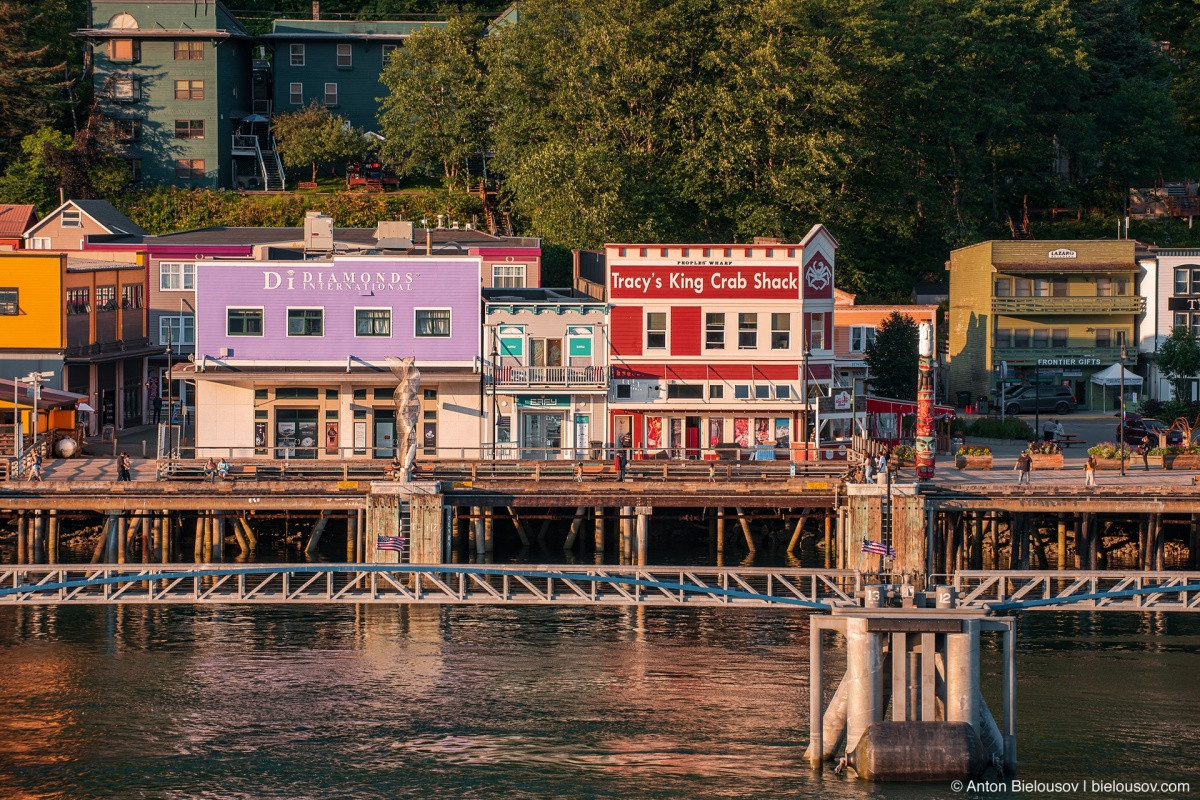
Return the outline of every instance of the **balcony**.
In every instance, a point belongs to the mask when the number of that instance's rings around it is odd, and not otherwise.
[[[1120,296],[1099,296],[1095,297],[1081,296],[1055,297],[1051,296],[1029,297],[993,297],[992,307],[993,313],[1011,315],[1036,314],[1139,314],[1145,311],[1146,299],[1139,296],[1122,295]]]
[[[993,352],[993,363],[997,364],[1001,361],[1005,361],[1012,365],[1059,367],[1084,367],[1107,366],[1120,360],[1120,346],[1098,347],[1093,343],[1072,339],[1066,347],[996,347]]]
[[[494,385],[501,387],[568,387],[605,388],[607,384],[607,366],[502,366],[494,371]]]

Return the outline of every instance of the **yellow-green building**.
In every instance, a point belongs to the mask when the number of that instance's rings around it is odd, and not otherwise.
[[[1127,240],[1049,240],[987,241],[953,251],[950,258],[949,365],[950,398],[967,391],[974,398],[995,394],[999,387],[1001,362],[1006,363],[1008,385],[1037,382],[1071,387],[1081,408],[1100,408],[1104,402],[1101,387],[1090,382],[1090,376],[1118,362],[1126,344],[1129,364],[1137,363],[1135,328],[1146,302],[1136,291],[1135,241]]]

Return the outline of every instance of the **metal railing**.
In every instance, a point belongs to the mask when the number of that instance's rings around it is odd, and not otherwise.
[[[1157,611],[1200,611],[1200,572],[1051,571],[974,570],[955,572],[951,580],[958,594],[958,605],[999,610],[1021,609],[1030,610]]]
[[[862,581],[856,570],[730,567],[576,566],[545,565],[520,567],[374,564],[289,564],[185,566],[187,565],[0,566],[0,604],[53,604],[174,603],[311,604],[386,603],[397,604],[750,607],[827,610],[834,607],[855,605]]]
[[[607,386],[608,368],[603,366],[501,366],[494,370],[494,385],[501,387],[508,386],[577,386],[581,385],[603,387]]]

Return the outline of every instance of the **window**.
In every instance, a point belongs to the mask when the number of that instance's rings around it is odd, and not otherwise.
[[[529,366],[553,367],[563,366],[563,355],[562,338],[530,338],[530,349]]]
[[[1051,329],[1051,346],[1054,348],[1066,348],[1068,345],[1068,329]]]
[[[160,289],[169,291],[180,290],[194,290],[194,282],[195,264],[191,262],[161,262],[159,266],[160,274]]]
[[[705,345],[707,349],[725,349],[725,314],[721,313],[706,313],[705,318]]]
[[[850,326],[850,351],[857,353],[865,353],[874,344],[876,329],[872,326]]]
[[[710,399],[724,399],[724,385],[720,384],[713,384],[709,386],[709,395]]]
[[[686,384],[676,384],[667,386],[667,399],[685,399],[704,400],[704,388],[703,384],[690,385]]]
[[[1032,293],[1032,288],[1031,281],[1026,278],[1016,278],[1014,282],[1015,286],[1015,297],[1030,297]]]
[[[299,82],[291,82],[289,85],[289,102],[293,105],[303,105],[304,100],[303,83]]]
[[[67,315],[72,315],[85,314],[90,312],[90,289],[86,288],[68,288],[66,295],[67,299],[66,310]]]
[[[786,385],[779,385],[775,386],[775,398],[783,400],[790,399],[791,397],[791,386],[784,384]]]
[[[1176,269],[1174,272],[1174,294],[1179,295],[1184,295],[1189,294],[1189,269]]]
[[[141,98],[141,83],[140,79],[129,77],[114,77],[110,85],[110,96],[113,101],[118,102],[138,102]]]
[[[1114,294],[1116,296],[1126,296],[1129,294],[1130,282],[1128,278],[1117,278],[1113,280]]]
[[[646,317],[646,349],[665,349],[667,345],[667,312],[647,312]]]
[[[177,178],[205,178],[205,163],[203,159],[177,159],[175,163],[175,174]]]
[[[176,100],[205,100],[204,80],[174,80],[174,95]]]
[[[447,309],[415,309],[415,325],[414,332],[416,337],[451,337],[451,311]]]
[[[809,350],[820,350],[825,349],[825,313],[815,313],[810,315],[809,342]]]
[[[62,228],[77,228],[82,227],[82,213],[77,210],[63,210],[60,223]]]
[[[382,65],[385,69],[388,66],[391,55],[397,49],[398,45],[392,44],[382,44]]]
[[[757,349],[757,314],[753,313],[738,313],[738,349]]]
[[[618,384],[615,388],[615,395],[616,399],[623,400],[631,399],[632,394],[631,389],[631,385],[627,384]]]
[[[263,308],[228,308],[227,313],[227,336],[263,336]]]
[[[124,309],[140,309],[144,307],[144,286],[141,284],[126,284],[122,286],[122,292],[121,307]]]
[[[790,348],[790,323],[791,315],[787,313],[772,313],[771,318],[772,329],[771,340],[771,350],[786,350]]]
[[[1178,328],[1180,327],[1187,328],[1189,325],[1188,313],[1174,313],[1174,328]]]
[[[1191,270],[1191,294],[1200,294],[1200,269],[1193,267]]]
[[[758,384],[754,386],[754,393],[755,399],[770,399],[770,390],[771,388],[769,384]]]
[[[1013,332],[1013,348],[1028,348],[1030,343],[1030,329],[1015,329]]]
[[[318,399],[319,393],[316,388],[300,387],[285,387],[276,389],[276,399]]]
[[[0,315],[7,316],[15,316],[19,314],[18,288],[0,288]]]
[[[336,106],[338,103],[338,84],[336,83],[328,82],[324,84],[324,104],[327,106]]]
[[[1096,296],[1103,297],[1112,296],[1113,292],[1112,279],[1106,277],[1096,278]]]
[[[1010,278],[1004,277],[999,277],[994,280],[994,295],[997,297],[1007,297],[1011,296],[1012,282]]]
[[[188,40],[182,41],[178,40],[174,42],[174,60],[178,61],[183,60],[204,60],[204,42],[196,40]]]
[[[1097,328],[1095,332],[1095,344],[1097,348],[1106,348],[1111,346],[1111,329],[1101,329]]]
[[[1050,280],[1047,278],[1038,278],[1034,280],[1034,296],[1041,297],[1046,297],[1050,296],[1051,284]]]
[[[190,315],[163,316],[159,318],[160,328],[160,345],[167,346],[194,346],[194,316]]]
[[[112,118],[113,134],[118,141],[135,141],[140,139],[142,134],[142,118]]]
[[[352,67],[352,48],[351,44],[346,43],[344,44],[337,44],[336,49],[336,66],[339,68],[348,68]]]
[[[1127,345],[1127,331],[1123,329],[1115,329],[1115,345],[1119,347],[1123,347]]]
[[[497,264],[493,266],[493,273],[492,288],[525,288],[526,265],[520,264]]]
[[[355,309],[355,336],[369,336],[390,337],[392,332],[391,317],[391,309]]]
[[[287,336],[323,336],[323,309],[309,308],[287,308],[287,315],[288,326],[287,331]]]
[[[31,237],[29,240],[29,249],[42,250],[51,249],[52,241],[49,237]]]
[[[116,286],[96,286],[96,309],[99,311],[113,311],[117,309],[116,296]]]
[[[140,59],[140,44],[137,40],[131,39],[111,39],[108,43],[108,58],[112,61],[135,62]]]
[[[290,58],[290,66],[297,67],[301,67],[305,66],[305,45],[292,43],[289,48]]]
[[[734,386],[734,395],[735,399],[749,399],[750,395],[750,385],[739,384]]]
[[[1065,278],[1055,278],[1052,282],[1052,295],[1055,297],[1064,297],[1069,296],[1069,281]]]
[[[175,120],[175,139],[204,139],[204,120],[198,119],[190,120]]]
[[[995,348],[1008,348],[1012,346],[1012,329],[1002,329],[998,328],[996,331],[995,342]]]
[[[1033,345],[1035,348],[1044,349],[1049,345],[1049,329],[1033,329]]]

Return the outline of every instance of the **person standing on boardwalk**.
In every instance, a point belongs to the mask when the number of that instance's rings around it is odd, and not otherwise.
[[[42,469],[42,459],[40,451],[35,450],[30,468],[29,480],[36,482],[43,482]]]
[[[1140,443],[1137,447],[1137,452],[1142,458],[1145,471],[1149,471],[1148,460],[1148,453],[1153,446],[1151,441],[1151,437],[1148,433],[1142,439]]]
[[[583,471],[583,467],[581,462],[576,462],[573,467],[573,478],[574,482],[582,482]]]
[[[1049,442],[1053,441],[1055,436],[1056,424],[1055,420],[1049,419],[1042,425],[1043,439],[1044,441]]]
[[[1014,468],[1018,473],[1017,485],[1025,484],[1030,485],[1031,478],[1030,473],[1032,462],[1031,456],[1028,451],[1022,451],[1016,461]]]
[[[126,452],[122,451],[119,455],[117,460],[118,474],[118,481],[127,482],[131,482],[131,473],[130,468],[131,464],[130,459]]]
[[[161,396],[156,394],[153,398],[152,403],[153,416],[152,420],[155,425],[160,423],[163,406],[163,401]]]
[[[881,452],[878,457],[876,465],[877,480],[880,485],[887,485],[888,460],[888,454],[885,452]]]
[[[617,479],[620,483],[625,481],[625,476],[627,460],[623,450],[618,450],[614,457],[614,466],[618,475]]]
[[[1095,480],[1095,469],[1096,465],[1094,456],[1089,455],[1085,461],[1084,465],[1085,477],[1085,486],[1089,487],[1093,487],[1096,485]]]

